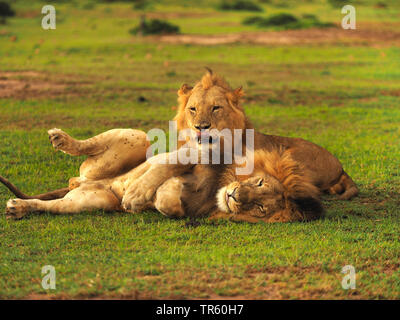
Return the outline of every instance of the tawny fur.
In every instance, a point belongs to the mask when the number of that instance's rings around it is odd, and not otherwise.
[[[199,82],[194,87],[184,84],[178,92],[178,99],[179,105],[177,114],[174,118],[177,122],[178,130],[189,128],[195,130],[197,125],[203,123],[209,124],[211,129],[221,130],[225,128],[234,129],[242,129],[243,133],[247,129],[253,129],[253,125],[246,116],[239,100],[244,94],[241,87],[233,90],[227,82],[209,69]],[[270,151],[277,150],[289,150],[293,159],[302,164],[305,170],[309,171],[312,177],[313,184],[322,192],[341,195],[340,199],[350,199],[358,194],[358,189],[356,185],[343,169],[338,159],[325,149],[311,142],[302,139],[276,136],[255,132],[254,143],[254,149]],[[216,102],[223,108],[215,113],[211,111]],[[195,107],[197,112],[190,111],[190,107]]]
[[[49,133],[52,144],[58,150],[74,155],[87,155],[88,159],[81,165],[79,178],[71,179],[71,192],[65,196],[70,202],[74,199],[80,199],[81,207],[75,205],[70,211],[102,209],[104,199],[112,198],[111,205],[106,207],[113,210],[120,209],[135,211],[154,205],[154,200],[161,185],[173,177],[184,175],[184,188],[180,189],[183,209],[191,215],[208,214],[215,208],[215,196],[224,166],[199,165],[195,166],[179,165],[155,165],[148,163],[140,164],[145,158],[145,154],[148,144],[144,133],[128,129],[115,129],[86,140],[77,140],[58,129],[52,129]],[[356,195],[358,190],[351,178],[345,173],[339,161],[325,149],[302,139],[266,135],[256,132],[254,144],[256,152],[263,151],[265,157],[274,157],[274,151],[282,150],[306,172],[310,181],[299,184],[299,175],[293,166],[272,167],[264,166],[263,170],[269,175],[281,180],[289,195],[296,189],[296,197],[307,191],[316,190],[334,193],[341,193],[343,199],[348,199]],[[184,84],[178,92],[179,109],[176,116],[178,131],[187,128],[197,130],[199,125],[206,125],[213,129],[253,129],[240,104],[240,99],[244,93],[241,87],[233,90],[223,78],[208,71],[202,79],[193,87]],[[32,199],[31,208],[26,209],[27,203],[18,201],[18,206],[11,201],[8,209],[10,216],[21,216],[20,212],[47,210],[54,210],[42,201]],[[54,205],[56,213],[68,213],[70,209],[66,206]],[[268,219],[280,221],[290,221],[290,217],[283,218],[287,212]],[[215,105],[221,106],[218,111],[212,111]],[[89,198],[85,187],[91,190]],[[292,174],[284,176],[288,169]],[[85,198],[90,203],[83,203]],[[195,107],[195,111],[191,110],[191,106]],[[163,202],[158,197],[159,203]]]
[[[220,218],[225,214],[226,218],[243,221],[254,222],[260,221],[269,222],[278,222],[305,221],[319,218],[323,212],[322,206],[319,200],[319,189],[313,185],[311,176],[307,172],[301,165],[292,159],[288,151],[277,150],[270,152],[260,150],[255,153],[254,158],[255,170],[251,176],[236,176],[234,166],[227,167],[221,178],[220,185],[221,187],[217,195],[217,199],[218,207],[222,212],[215,211],[213,215]],[[268,184],[262,191],[257,194],[260,188],[259,186],[251,182],[257,176]],[[230,190],[235,190],[235,194],[236,200],[230,200],[230,206],[227,205],[226,196]],[[260,210],[260,205],[266,205],[261,208]],[[245,193],[242,189],[246,189]]]

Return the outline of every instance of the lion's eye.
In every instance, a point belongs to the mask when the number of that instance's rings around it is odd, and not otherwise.
[[[257,186],[260,187],[263,185],[264,179],[260,179],[257,183]]]
[[[213,106],[212,111],[214,112],[219,110],[223,107],[219,106]]]
[[[191,112],[196,112],[196,108],[195,107],[191,107],[189,108]]]

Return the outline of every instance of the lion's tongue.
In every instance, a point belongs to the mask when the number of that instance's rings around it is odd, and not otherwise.
[[[209,132],[207,131],[198,131],[197,132],[196,131],[197,137],[207,137],[209,136]]]
[[[197,134],[197,140],[200,145],[202,142],[203,141],[208,141],[210,138],[209,132],[199,131],[195,134]]]

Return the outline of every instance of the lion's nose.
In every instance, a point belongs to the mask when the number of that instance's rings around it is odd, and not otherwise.
[[[237,202],[236,195],[237,187],[232,190],[230,191],[227,191],[227,194],[229,198],[231,198]]]
[[[205,130],[210,128],[211,126],[211,124],[209,123],[199,123],[201,124],[196,124],[195,127],[197,130]]]

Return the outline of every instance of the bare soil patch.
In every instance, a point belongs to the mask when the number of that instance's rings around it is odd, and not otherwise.
[[[4,72],[0,71],[0,98],[14,98],[18,99],[41,98],[46,98],[61,95],[79,95],[83,90],[82,85],[87,84],[87,82],[78,81],[71,76],[65,75],[61,77],[39,72],[26,70],[28,71],[10,71]]]
[[[305,44],[332,44],[371,45],[375,44],[380,45],[400,45],[400,32],[391,30],[373,29],[367,29],[345,30],[338,27],[336,28],[297,30],[248,32],[216,35],[168,35],[152,37],[154,40],[169,43],[208,45],[217,45],[233,43],[248,43],[264,45],[282,45]]]
[[[154,127],[167,129],[165,123],[160,120],[123,119],[119,118],[111,119],[106,117],[90,118],[67,115],[57,112],[52,114],[40,114],[34,117],[28,113],[21,113],[18,118],[6,116],[6,115],[0,117],[1,122],[0,127],[3,130],[8,130],[23,129],[27,131],[40,128],[61,127],[66,128],[70,128],[78,126],[81,127],[88,127],[99,126],[113,128],[119,127],[128,128],[140,128],[144,130],[149,130]],[[93,113],[95,113],[96,109],[93,109]]]

